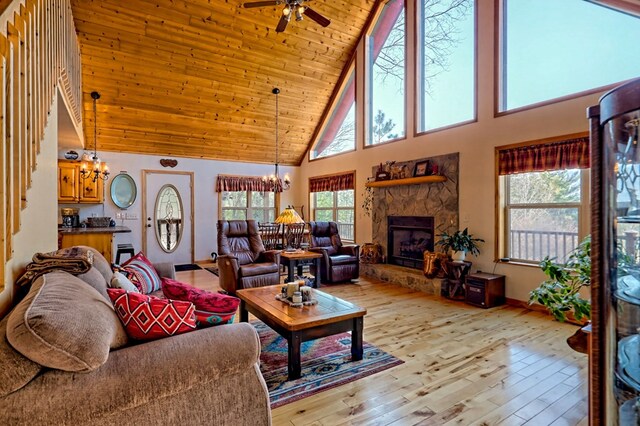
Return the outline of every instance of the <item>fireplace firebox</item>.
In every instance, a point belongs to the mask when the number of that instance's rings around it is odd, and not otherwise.
[[[388,216],[388,236],[387,255],[388,263],[418,269],[422,269],[423,265],[423,254],[425,250],[434,251],[434,218],[426,216]]]

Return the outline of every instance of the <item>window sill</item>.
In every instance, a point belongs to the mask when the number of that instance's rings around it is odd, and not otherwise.
[[[540,268],[539,263],[528,262],[524,261],[513,260],[505,261],[496,260],[495,263],[500,264],[505,264],[519,266],[529,267]]]

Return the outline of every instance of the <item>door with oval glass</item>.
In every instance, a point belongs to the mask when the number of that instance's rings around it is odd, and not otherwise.
[[[193,223],[193,173],[189,172],[157,171],[143,170],[143,193],[145,197],[143,204],[143,217],[145,221],[143,228],[143,250],[149,259],[154,262],[171,262],[178,264],[193,263],[194,256],[193,251],[194,244]]]

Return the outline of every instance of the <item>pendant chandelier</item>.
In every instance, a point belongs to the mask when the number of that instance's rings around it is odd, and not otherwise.
[[[279,173],[278,152],[279,148],[278,131],[279,106],[278,99],[278,95],[280,92],[280,88],[273,88],[271,93],[275,94],[276,100],[275,129],[275,172],[268,177],[264,175],[262,179],[268,191],[278,192],[290,189],[291,182],[288,174],[285,174],[281,180]]]
[[[83,161],[81,166],[80,175],[82,179],[92,178],[92,182],[96,182],[98,179],[107,180],[110,173],[106,164],[102,162],[97,155],[97,101],[100,97],[99,93],[95,91],[90,93],[93,100],[94,124],[94,150],[90,161],[86,161],[83,155]]]

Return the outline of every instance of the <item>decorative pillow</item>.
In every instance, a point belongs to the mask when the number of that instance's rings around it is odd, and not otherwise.
[[[191,331],[196,328],[194,313],[195,308],[193,304],[189,302],[163,299],[137,293],[130,293],[120,289],[108,289],[107,291],[113,303],[116,312],[123,324],[129,337],[139,340],[154,340]]]
[[[224,324],[232,322],[240,301],[238,298],[231,296],[199,289],[188,284],[167,278],[162,278],[162,290],[164,295],[169,299],[189,301],[194,304],[196,309],[195,314],[198,326],[203,327],[220,324]]]
[[[140,293],[139,289],[121,272],[115,272],[111,280],[110,287],[115,288],[122,289],[126,291],[136,293]]]
[[[140,293],[148,294],[158,290],[161,288],[161,279],[151,262],[140,252],[120,266],[131,282],[137,287]]]
[[[128,341],[127,335],[110,302],[106,300],[94,289],[78,278],[66,272],[56,271],[41,276],[33,284],[28,294],[13,310],[8,317],[6,336],[10,344],[19,352],[33,361],[46,367],[67,371],[78,372],[93,371],[105,363],[109,355],[109,350],[124,346]]]
[[[195,313],[195,318],[197,327],[204,328],[216,325],[227,324],[232,323],[235,315],[235,311],[232,313],[219,313],[196,310]]]

